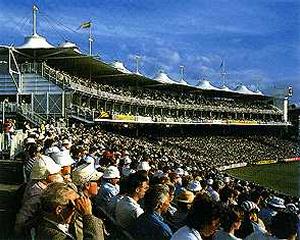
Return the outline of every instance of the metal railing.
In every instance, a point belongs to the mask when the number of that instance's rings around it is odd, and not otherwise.
[[[60,86],[64,89],[67,88],[85,93],[97,97],[101,99],[108,100],[125,103],[133,105],[146,106],[144,107],[151,106],[179,110],[188,110],[217,112],[240,113],[265,114],[281,115],[281,113],[275,109],[254,109],[238,106],[240,107],[228,106],[213,106],[188,104],[174,103],[169,103],[163,102],[159,100],[146,100],[129,96],[124,96],[112,93],[107,92],[80,84],[79,82],[84,80],[67,74],[54,69],[50,67],[44,63],[26,63],[21,65],[20,69],[26,72],[40,73],[44,77],[50,81]]]
[[[38,125],[39,125],[47,120],[45,117],[33,111],[32,112],[31,105],[29,104],[20,104],[18,108],[18,113],[19,113],[28,120],[32,122],[33,124]]]

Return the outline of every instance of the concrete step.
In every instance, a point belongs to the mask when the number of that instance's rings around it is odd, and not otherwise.
[[[0,160],[0,183],[7,184],[19,184],[23,183],[23,164],[21,161],[7,160]]]

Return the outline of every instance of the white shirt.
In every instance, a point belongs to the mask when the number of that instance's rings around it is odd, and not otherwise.
[[[132,198],[128,196],[126,196],[123,198],[117,203],[116,208],[115,214],[116,220],[123,228],[126,228],[132,226],[140,215],[144,213],[144,211],[136,201]]]
[[[171,240],[202,240],[202,239],[199,232],[196,230],[192,228],[187,227],[189,226],[185,226],[181,228],[172,236]]]
[[[218,230],[220,231],[217,231],[213,238],[213,240],[243,240],[239,238],[238,238],[233,235],[228,233],[223,230]]]

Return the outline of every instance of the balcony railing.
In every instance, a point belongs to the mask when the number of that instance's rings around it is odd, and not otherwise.
[[[205,111],[214,112],[243,113],[262,114],[266,114],[281,115],[282,113],[275,108],[271,109],[255,109],[243,107],[225,106],[198,105],[176,103],[171,103],[163,102],[159,100],[147,100],[134,97],[130,96],[124,96],[112,93],[107,92],[80,84],[79,82],[84,80],[67,74],[54,69],[50,67],[44,63],[26,63],[22,64],[20,68],[22,72],[29,73],[38,73],[47,79],[62,87],[63,89],[67,88],[73,90],[79,91],[102,99],[125,103],[132,105],[147,106],[151,106],[170,109],[185,110]]]

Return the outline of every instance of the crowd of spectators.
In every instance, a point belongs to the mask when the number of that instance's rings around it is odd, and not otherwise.
[[[105,131],[98,126],[73,125],[69,127],[53,122],[36,129],[27,129],[28,135],[26,139],[23,154],[25,182],[21,207],[16,218],[15,229],[16,237],[21,238],[33,236],[37,239],[171,239],[179,240],[192,239],[295,239],[299,229],[299,198],[281,194],[253,183],[236,179],[216,169],[219,166],[242,162],[252,163],[261,159],[280,159],[299,155],[299,144],[273,137],[220,137],[220,136],[165,138],[155,141],[144,138],[134,138]]]
[[[195,108],[203,108],[214,111],[236,112],[268,114],[281,114],[280,110],[272,104],[266,101],[260,100],[255,100],[249,101],[249,99],[245,97],[241,98],[231,97],[217,97],[218,94],[210,96],[206,96],[198,92],[184,91],[174,91],[167,89],[149,89],[145,87],[116,86],[110,85],[72,76],[62,71],[57,71],[43,64],[49,74],[54,76],[66,86],[69,85],[75,87],[75,85],[70,83],[75,83],[78,88],[82,87],[82,91],[88,90],[88,92],[98,93],[100,95],[104,95],[112,99],[117,98],[119,101],[121,97],[130,102],[149,103],[160,106],[161,105],[178,106],[184,108],[188,107]]]

